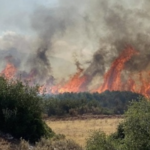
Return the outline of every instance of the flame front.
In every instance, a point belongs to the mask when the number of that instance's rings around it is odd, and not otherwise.
[[[146,97],[150,97],[150,71],[145,71],[141,72],[138,74],[133,75],[136,77],[136,83],[133,78],[130,78],[128,81],[129,85],[128,83],[128,90],[134,92],[139,93],[145,96]]]
[[[54,93],[62,93],[69,92],[73,92],[75,93],[84,91],[82,86],[86,81],[86,76],[82,76],[83,69],[79,68],[78,67],[78,71],[66,84],[59,88],[59,87],[60,86],[56,87],[57,86],[51,87],[51,92]]]
[[[104,76],[104,81],[102,85],[96,90],[97,92],[101,93],[107,90],[112,91],[130,91],[142,94],[143,95],[146,97],[150,97],[150,71],[146,71],[138,73],[132,74],[129,75],[127,81],[122,82],[121,74],[124,69],[126,62],[130,60],[133,56],[138,54],[138,52],[134,49],[131,47],[129,47],[125,49],[122,52],[115,60],[112,64],[110,68],[106,73]]]
[[[8,79],[12,79],[16,73],[17,71],[16,67],[12,64],[10,63],[8,63],[5,68],[6,69],[2,70],[2,72],[0,74],[6,78]]]
[[[114,91],[121,90],[122,84],[121,77],[121,73],[125,66],[125,63],[130,60],[132,56],[138,53],[138,52],[131,47],[129,47],[125,49],[124,50],[119,56],[112,64],[110,68],[106,74],[104,76],[104,81],[102,85],[97,89],[97,93],[98,92],[100,93],[105,91],[106,90]]]
[[[150,97],[150,71],[148,70],[143,71],[136,73],[138,72],[129,72],[124,80],[123,78],[122,80],[122,75],[124,75],[124,71],[126,71],[125,66],[128,61],[134,56],[135,56],[140,53],[133,48],[133,47],[127,47],[127,48],[122,51],[122,52],[112,63],[109,70],[104,74],[104,80],[102,84],[97,89],[93,89],[92,92],[96,92],[101,93],[105,91],[105,90],[116,91],[130,91],[134,92],[139,93],[147,97]],[[55,94],[69,92],[75,92],[73,93],[83,92],[87,91],[89,83],[89,82],[93,80],[89,80],[87,75],[84,74],[84,70],[82,69],[78,63],[77,64],[77,71],[67,82],[58,84],[53,86],[46,82],[45,84],[43,83],[39,88],[39,93],[50,93]],[[0,74],[1,76],[5,76],[8,80],[18,76],[17,74],[18,68],[14,67],[16,66],[8,62],[4,70],[2,70]],[[22,78],[26,80],[31,83],[31,85],[36,82],[37,73],[35,69],[33,69]]]

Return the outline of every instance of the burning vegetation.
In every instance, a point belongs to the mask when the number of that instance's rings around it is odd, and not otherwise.
[[[102,0],[97,0],[93,1],[87,0],[72,2],[68,0],[59,0],[57,7],[47,7],[41,6],[35,9],[35,11],[30,16],[30,27],[35,33],[36,38],[32,41],[23,36],[20,36],[15,33],[10,33],[0,38],[0,44],[2,53],[7,59],[5,67],[1,67],[1,71],[0,75],[4,76],[8,79],[19,78],[24,81],[28,81],[30,85],[38,84],[42,85],[39,89],[40,93],[47,92],[45,93],[56,94],[70,92],[76,93],[83,92],[96,92],[101,93],[107,90],[112,91],[129,91],[138,93],[150,98],[150,66],[149,62],[150,56],[150,44],[149,27],[145,24],[149,24],[149,16],[147,12],[149,11],[149,1],[141,2],[140,1],[138,6],[131,7],[124,1],[114,2],[116,1],[109,2]],[[76,71],[69,72],[74,67],[71,57],[76,52],[76,56],[80,63],[75,62],[77,67]],[[63,66],[63,60],[67,60],[67,67]],[[56,70],[61,78],[58,79],[55,75]],[[56,67],[57,63],[62,64],[63,67]],[[55,65],[53,65],[53,59],[57,57],[58,59],[54,61]],[[90,51],[92,55],[88,58],[85,57],[88,56]],[[69,75],[64,75],[67,71]],[[22,42],[23,46],[18,45]],[[132,1],[133,4],[138,2]],[[11,60],[8,56],[11,56]]]
[[[112,91],[130,91],[134,92],[139,93],[147,97],[149,97],[150,93],[150,87],[149,83],[150,77],[150,72],[140,72],[137,74],[130,74],[129,73],[125,80],[125,78],[123,73],[125,70],[126,63],[135,55],[139,55],[139,52],[132,47],[126,47],[120,54],[112,63],[110,67],[106,73],[104,75],[103,83],[97,88],[92,90],[92,92],[96,92],[101,93],[107,90]],[[49,86],[48,84],[44,85],[39,88],[40,93],[44,93],[43,92],[55,94],[69,92],[77,93],[86,91],[87,87],[90,83],[88,79],[88,76],[84,73],[87,71],[85,71],[79,66],[77,66],[77,73],[70,78],[67,82],[53,86]],[[15,78],[17,74],[18,74],[17,69],[13,64],[8,63],[4,69],[2,70],[1,75],[5,76],[8,80],[9,79]],[[35,75],[32,70],[32,72],[24,79],[32,83],[33,82],[34,84]]]

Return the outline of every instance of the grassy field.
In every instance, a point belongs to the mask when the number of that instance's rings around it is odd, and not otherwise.
[[[115,132],[118,125],[124,119],[120,118],[110,118],[96,119],[89,118],[91,119],[80,120],[82,119],[76,120],[46,120],[46,122],[52,129],[55,132],[59,134],[63,134],[67,137],[66,138],[74,140],[77,143],[83,146],[84,146],[87,138],[91,132],[95,130],[99,130],[99,129],[103,131],[107,134],[111,134],[111,133]]]
[[[46,119],[46,123],[58,134],[63,134],[65,135],[67,139],[71,139],[75,141],[78,144],[84,147],[86,142],[86,140],[91,132],[95,130],[99,130],[99,129],[103,131],[107,134],[111,134],[111,133],[115,132],[118,124],[123,121],[123,118],[114,117],[110,118],[105,118],[105,117],[103,118],[87,118],[81,119],[83,118],[75,119],[71,118],[66,120],[62,120],[56,119],[57,120]],[[16,150],[15,145],[12,144],[6,141],[2,138],[0,138],[0,150]],[[8,146],[11,145],[11,147]]]

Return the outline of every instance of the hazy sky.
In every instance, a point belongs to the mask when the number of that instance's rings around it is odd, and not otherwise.
[[[29,17],[37,7],[42,5],[48,7],[55,7],[57,3],[57,0],[0,0],[0,34],[2,34],[2,32],[9,31],[13,31],[23,33],[25,33],[29,31],[31,32],[30,29],[30,22]]]

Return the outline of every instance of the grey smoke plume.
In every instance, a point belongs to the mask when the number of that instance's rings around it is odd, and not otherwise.
[[[110,1],[102,0],[78,0],[74,1],[68,0],[59,0],[57,5],[54,7],[48,7],[40,6],[34,11],[30,17],[31,23],[31,27],[37,37],[34,39],[34,43],[24,40],[23,45],[30,45],[30,51],[32,51],[32,55],[25,59],[23,62],[27,61],[21,65],[26,64],[23,69],[27,72],[31,71],[35,72],[38,79],[37,81],[48,82],[53,82],[54,79],[53,74],[53,69],[57,69],[52,63],[51,57],[52,57],[61,53],[61,59],[66,59],[71,61],[72,58],[69,57],[75,52],[79,58],[77,58],[85,70],[84,74],[88,76],[90,81],[96,76],[102,76],[108,69],[115,58],[123,51],[126,46],[133,46],[140,54],[132,58],[126,65],[126,70],[132,72],[136,72],[144,70],[149,69],[150,49],[150,30],[149,25],[150,21],[149,8],[149,0],[139,1],[141,0],[119,0],[121,1],[114,0]],[[18,49],[16,41],[11,43],[14,48]],[[68,46],[57,45],[62,42]],[[8,41],[7,42],[3,49],[7,49]],[[67,71],[73,67],[71,64],[69,69],[64,67]],[[94,56],[88,56],[89,52]],[[81,57],[80,53],[82,50],[83,52]],[[25,42],[30,44],[24,44]],[[86,62],[90,62],[87,64]]]
[[[42,79],[44,72],[44,79],[46,75],[47,76],[50,76],[50,79],[52,75],[52,71],[51,64],[49,58],[52,54],[53,47],[53,43],[55,38],[59,38],[56,36],[62,36],[64,35],[67,28],[69,26],[74,22],[73,20],[67,11],[68,10],[61,7],[55,8],[47,8],[43,6],[44,7],[40,6],[42,7],[38,7],[32,15],[31,19],[31,23],[32,27],[36,33],[38,37],[38,40],[36,54],[34,58],[32,58],[33,62],[33,63],[37,69]]]
[[[95,1],[90,2],[97,5],[90,5],[96,7],[95,11],[96,12],[92,11],[92,7],[89,6],[90,11],[88,11],[94,14],[92,15],[88,14],[88,19],[92,21],[93,19],[93,23],[92,26],[95,26],[94,22],[95,23],[97,24],[95,30],[98,34],[98,31],[96,30],[100,30],[101,35],[99,35],[100,45],[100,47],[98,51],[94,53],[93,59],[90,65],[86,71],[85,73],[86,75],[88,71],[93,77],[94,73],[92,72],[98,72],[104,74],[111,62],[124,50],[126,46],[133,46],[136,50],[140,52],[140,54],[136,56],[133,57],[126,65],[126,70],[127,70],[131,72],[137,71],[136,72],[144,70],[150,67],[149,58],[150,60],[150,36],[149,34],[150,28],[148,27],[150,15],[148,14],[149,8],[147,6],[149,2],[147,1],[139,2],[141,1],[136,1],[132,0],[127,2],[128,3],[127,5],[125,1],[111,1],[111,2],[100,0],[102,1]],[[104,51],[102,44],[104,43],[109,46],[110,46],[109,51],[106,47]],[[95,61],[95,54],[98,58],[99,57],[98,61]],[[136,7],[130,7],[132,6],[130,5],[134,6]],[[111,55],[106,55],[109,54]]]

